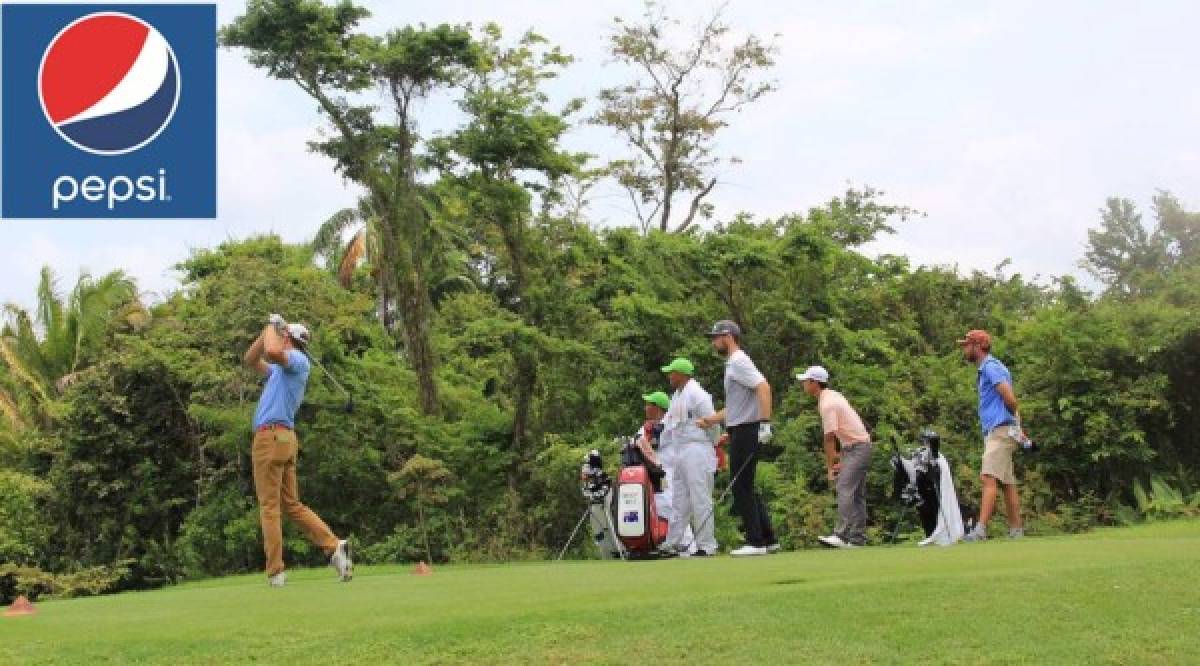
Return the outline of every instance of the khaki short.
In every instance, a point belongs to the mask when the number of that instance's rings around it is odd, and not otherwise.
[[[1019,445],[1016,439],[1009,434],[1009,425],[1004,425],[994,429],[985,437],[985,448],[982,461],[981,476],[986,475],[991,476],[1001,483],[1016,485],[1013,461],[1013,455]]]

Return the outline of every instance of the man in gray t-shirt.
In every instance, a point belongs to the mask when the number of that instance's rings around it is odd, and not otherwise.
[[[771,387],[750,358],[740,347],[741,328],[733,321],[723,320],[716,323],[709,335],[715,350],[727,359],[724,380],[726,407],[714,415],[698,420],[696,424],[703,429],[724,421],[730,436],[730,467],[733,477],[734,510],[741,518],[746,545],[731,552],[733,556],[764,555],[779,549],[766,507],[754,489],[757,458],[760,447],[770,441],[772,434],[770,421],[772,405]]]
[[[725,423],[728,428],[748,423],[758,424],[761,420],[759,401],[759,386],[764,386],[769,397],[769,385],[752,360],[743,350],[734,346],[733,351],[729,354],[725,365],[724,386],[726,401],[724,411]],[[768,424],[770,412],[768,406],[767,417]]]

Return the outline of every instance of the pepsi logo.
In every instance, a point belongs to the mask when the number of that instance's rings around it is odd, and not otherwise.
[[[153,141],[170,123],[178,104],[181,82],[177,59],[171,46],[157,29],[139,18],[124,13],[98,12],[79,18],[60,31],[47,47],[41,61],[38,78],[39,97],[46,119],[62,138],[80,150],[99,155],[119,155],[135,151]]]

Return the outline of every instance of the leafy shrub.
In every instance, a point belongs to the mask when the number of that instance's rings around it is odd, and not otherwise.
[[[49,484],[34,477],[17,472],[0,469],[0,562],[26,563],[34,561],[43,550],[49,537],[49,529],[46,525],[45,516],[40,506],[50,492]]]
[[[57,574],[46,572],[36,567],[0,563],[0,605],[9,605],[18,595],[24,595],[33,601],[43,596],[70,597],[91,596],[119,589],[130,573],[127,562],[113,565],[90,567],[69,573]]]
[[[1143,518],[1149,521],[1175,518],[1200,516],[1200,492],[1193,493],[1189,499],[1181,490],[1173,487],[1159,476],[1153,476],[1150,481],[1148,490],[1140,481],[1135,481],[1133,487],[1137,510]]]
[[[420,530],[414,527],[399,525],[391,535],[376,543],[357,549],[357,556],[359,561],[364,564],[392,564],[422,560],[426,559],[424,542]]]
[[[263,559],[258,509],[253,499],[234,488],[223,489],[214,493],[188,514],[182,526],[176,547],[186,575],[191,578],[254,570],[260,566]]]

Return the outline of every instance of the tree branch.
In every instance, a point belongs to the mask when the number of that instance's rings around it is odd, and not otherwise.
[[[691,225],[700,206],[701,200],[711,192],[718,180],[714,176],[708,183],[692,200],[688,214],[684,221],[676,231],[679,233],[686,231]]]

